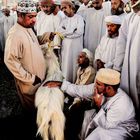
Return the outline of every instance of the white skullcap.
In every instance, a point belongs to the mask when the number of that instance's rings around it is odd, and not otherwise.
[[[17,7],[17,11],[23,13],[31,13],[36,12],[36,5],[34,1],[32,0],[20,0],[18,3]]]
[[[61,0],[54,0],[54,4],[57,5],[61,5]]]
[[[113,16],[106,16],[105,18],[105,22],[114,23],[112,24],[117,24],[121,25],[122,22],[120,17],[116,15],[111,15]]]
[[[106,68],[102,68],[101,70],[100,68],[96,75],[96,79],[101,82],[108,85],[116,85],[120,83],[120,73],[117,71],[112,69]]]
[[[81,51],[85,53],[86,53],[87,58],[89,59],[90,65],[93,65],[93,53],[87,49],[85,48]]]

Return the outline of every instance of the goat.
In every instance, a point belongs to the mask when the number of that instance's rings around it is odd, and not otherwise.
[[[48,47],[47,49],[43,49],[45,50],[45,54],[47,66],[47,77],[45,81],[43,83],[38,89],[35,96],[35,105],[37,108],[37,121],[38,129],[37,134],[40,134],[43,139],[44,140],[50,140],[48,139],[55,140],[64,140],[64,133],[65,121],[65,117],[63,113],[64,99],[64,95],[61,90],[57,87],[52,88],[48,88],[46,85],[44,88],[43,84],[47,81],[56,81],[60,80],[57,78],[60,77],[62,78],[62,75],[58,61],[58,60],[53,51],[53,48]]]

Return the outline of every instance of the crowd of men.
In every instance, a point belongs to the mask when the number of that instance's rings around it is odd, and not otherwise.
[[[57,51],[62,72],[65,81],[62,82],[54,81],[47,82],[44,86],[53,87],[58,86],[66,93],[70,96],[74,97],[74,101],[67,108],[66,117],[66,129],[65,136],[66,140],[94,140],[107,140],[109,139],[124,140],[132,136],[139,131],[140,103],[140,59],[139,55],[140,39],[140,0],[110,0],[112,1],[94,0],[71,1],[69,0],[39,0],[39,3],[36,3],[31,0],[19,0],[16,9],[13,9],[13,14],[7,7],[1,10],[2,14],[0,18],[0,61],[5,63],[7,67],[14,76],[18,94],[25,109],[30,115],[35,117],[36,111],[34,105],[35,92],[45,79],[46,75],[47,65],[43,52],[43,45],[54,40],[57,34],[62,35],[60,46],[57,46]],[[79,127],[76,128],[76,122]]]

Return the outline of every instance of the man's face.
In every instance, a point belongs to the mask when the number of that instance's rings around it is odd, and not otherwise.
[[[72,12],[73,12],[73,11],[70,5],[66,4],[61,4],[61,9],[64,13],[66,16],[70,17]]]
[[[93,6],[96,10],[100,10],[102,7],[102,5],[103,1],[101,0],[94,0],[91,5],[92,8]]]
[[[30,28],[34,27],[35,21],[36,23],[36,19],[37,13],[35,12],[33,13],[28,13],[25,15],[20,15],[20,19],[22,20],[20,20],[22,25],[26,28]]]
[[[111,23],[106,23],[108,34],[108,36],[112,38],[114,34],[115,35],[117,32],[118,34],[119,27],[118,29],[118,25]]]
[[[123,13],[124,11],[123,12],[124,5],[121,0],[111,0],[111,11],[112,15],[119,15]]]
[[[79,65],[82,65],[84,62],[86,58],[86,54],[83,52],[81,52],[78,56],[78,57],[77,61]]]
[[[52,4],[46,4],[42,3],[41,5],[41,9],[46,13],[44,14],[51,15],[49,14],[53,13],[54,8],[53,10],[54,5]]]
[[[101,93],[105,94],[106,93],[106,89],[105,84],[104,84],[96,79],[94,89],[95,91],[96,89],[98,94],[103,94]]]

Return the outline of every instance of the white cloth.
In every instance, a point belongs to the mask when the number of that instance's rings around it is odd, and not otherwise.
[[[4,15],[0,18],[0,28],[2,29],[0,34],[2,35],[0,36],[4,38],[0,41],[3,41],[0,43],[4,46],[2,46],[2,50],[4,50],[5,44],[5,42],[7,38],[8,32],[13,25],[15,24],[15,20],[13,16],[8,16],[8,17]]]
[[[115,55],[117,42],[118,37],[110,38],[106,35],[104,35],[101,40],[100,44],[98,46],[95,51],[95,62],[98,58],[99,59],[103,62],[106,64],[104,66],[108,68],[112,68],[113,67]]]
[[[88,5],[85,5],[84,3],[82,4],[81,4],[77,11],[77,13],[80,11],[84,10],[88,8]]]
[[[73,97],[79,97],[87,99],[91,97],[93,94],[94,84],[84,85],[79,85],[73,84],[67,81],[63,81],[61,88],[61,90]]]
[[[92,139],[99,140],[125,140],[127,137],[132,135],[132,132],[137,131],[138,131],[139,127],[138,124],[135,119],[135,110],[132,101],[124,91],[120,89],[118,89],[117,93],[112,97],[109,98],[105,104],[103,104],[103,105],[99,111],[91,121],[92,122],[88,124],[96,126],[96,130],[95,128],[87,137],[86,140],[94,140]],[[91,115],[93,115],[92,112]],[[88,115],[89,117],[89,114]]]
[[[71,82],[75,82],[76,74],[77,58],[79,54],[83,48],[83,39],[84,27],[84,23],[83,18],[79,15],[76,14],[72,17],[67,17],[61,21],[60,25],[57,31],[63,34],[64,36],[64,40],[62,42],[62,53],[61,51],[62,57],[62,64],[61,66],[63,75],[65,79]]]
[[[140,95],[140,57],[139,51],[140,53],[140,38],[139,40],[140,32],[140,16],[134,13],[130,13],[125,19],[120,29],[120,36],[118,40],[118,45],[116,52],[117,53],[115,59],[114,65],[114,69],[116,69],[121,70],[122,67],[121,82],[120,85],[122,89],[126,91],[131,96],[135,106],[136,106],[137,109],[139,109],[139,100],[138,96]]]
[[[102,36],[105,34],[106,28],[104,18],[105,18],[105,14],[103,9],[97,10],[93,8],[88,8],[88,9],[78,12],[78,14],[79,14],[84,18],[85,22],[85,26],[84,43],[84,47],[88,49],[92,52],[93,52],[94,55],[95,51],[95,50],[98,45],[100,41]]]
[[[40,11],[37,15],[36,25],[35,26],[37,27],[35,27],[37,31],[37,35],[41,35],[46,32],[55,32],[60,22],[60,17],[57,15],[50,14],[50,15],[45,14],[43,11]]]

